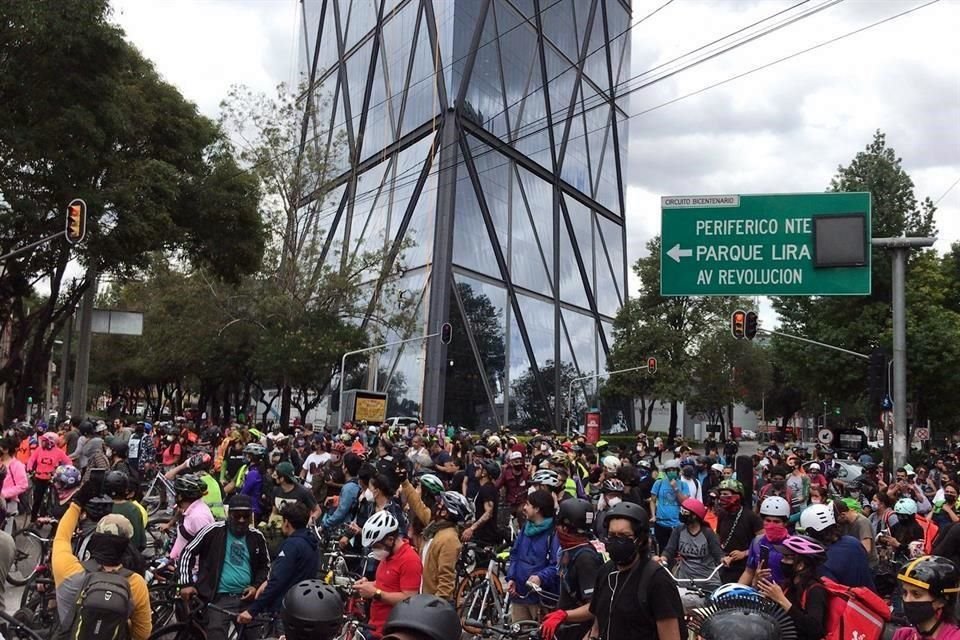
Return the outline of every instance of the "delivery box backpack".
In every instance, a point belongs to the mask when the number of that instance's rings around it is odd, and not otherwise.
[[[89,560],[83,563],[85,575],[78,594],[73,620],[69,627],[67,638],[71,640],[124,640],[129,637],[128,622],[132,608],[128,579],[132,571],[122,568],[114,572],[105,572],[97,561]]]
[[[866,587],[848,587],[827,578],[823,577],[818,580],[827,591],[827,616],[824,640],[881,640],[885,623],[890,620],[890,609],[882,598]],[[805,607],[806,593],[802,597],[801,607]]]

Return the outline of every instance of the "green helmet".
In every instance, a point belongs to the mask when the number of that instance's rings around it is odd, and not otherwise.
[[[743,496],[743,487],[740,481],[733,479],[727,479],[720,482],[718,486],[718,491],[726,490],[731,491],[739,495]]]
[[[435,495],[437,495],[446,490],[441,480],[435,475],[427,473],[420,477],[420,486],[429,493]]]

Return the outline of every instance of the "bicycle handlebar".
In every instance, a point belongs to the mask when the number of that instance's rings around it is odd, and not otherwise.
[[[498,627],[494,625],[489,625],[481,621],[468,619],[464,621],[464,626],[479,629],[481,636],[486,637],[497,635],[512,638],[510,639],[525,638],[531,638],[538,637],[540,632],[540,623],[535,621],[521,621],[511,624],[508,628]],[[523,630],[523,626],[531,626],[527,630]]]
[[[715,567],[713,571],[705,578],[681,578],[674,576],[672,572],[668,571],[668,572],[671,577],[678,585],[683,586],[684,584],[699,585],[705,584],[713,581],[719,571],[724,565],[721,563]],[[666,563],[661,563],[662,566],[666,567]]]

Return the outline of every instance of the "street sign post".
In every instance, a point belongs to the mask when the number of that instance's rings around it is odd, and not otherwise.
[[[929,440],[929,433],[928,429],[924,428],[916,428],[914,434],[914,439],[921,442]]]
[[[752,295],[868,295],[871,290],[870,257],[871,202],[870,193],[812,193],[806,194],[689,196],[662,197],[661,296]]]

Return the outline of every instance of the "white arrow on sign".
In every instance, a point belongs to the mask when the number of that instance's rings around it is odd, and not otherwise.
[[[679,263],[681,257],[692,257],[693,253],[693,249],[681,249],[679,242],[667,251],[667,255]]]

